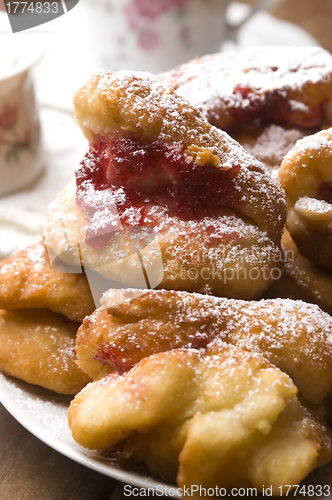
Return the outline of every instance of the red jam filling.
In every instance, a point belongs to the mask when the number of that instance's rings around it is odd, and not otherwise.
[[[104,365],[109,365],[114,370],[119,373],[124,373],[128,371],[144,357],[158,351],[164,351],[175,348],[182,348],[187,349],[191,348],[198,349],[205,349],[210,342],[214,340],[215,336],[215,333],[211,331],[204,331],[204,327],[201,331],[197,331],[194,335],[190,335],[187,343],[178,339],[172,342],[167,338],[164,346],[160,345],[156,347],[156,351],[154,349],[153,342],[150,347],[147,345],[145,350],[141,348],[138,349],[136,344],[131,348],[117,346],[116,344],[103,345],[99,348],[97,354],[93,357],[96,361]]]
[[[321,128],[323,124],[328,120],[326,120],[327,110],[327,103],[322,103],[315,106],[308,107],[308,111],[300,114],[299,119],[299,125],[309,128],[310,127],[316,127]]]
[[[224,169],[209,165],[202,167],[190,162],[183,152],[183,142],[165,143],[158,141],[150,143],[142,143],[132,137],[119,137],[107,141],[101,140],[92,145],[76,172],[77,193],[76,197],[78,205],[85,209],[90,221],[86,236],[87,243],[94,248],[101,248],[110,241],[114,232],[120,230],[120,226],[137,226],[154,227],[159,222],[152,216],[151,207],[157,205],[164,207],[169,216],[177,216],[185,220],[199,219],[206,216],[213,216],[223,207],[234,206],[235,189],[233,181],[240,169],[239,165]]]
[[[323,200],[331,204],[332,204],[332,182],[322,182],[320,186],[320,195]]]
[[[249,98],[253,91],[250,87],[245,86],[238,84],[240,85],[235,86],[233,93],[235,94],[240,93],[243,99]]]
[[[114,345],[104,345],[98,349],[98,354],[94,356],[95,360],[103,365],[109,365],[115,371],[121,374],[126,372],[130,370],[134,366],[135,362],[130,358],[126,356],[122,349]]]
[[[294,125],[306,128],[317,128],[317,130],[326,122],[327,106],[326,102],[313,106],[306,106],[305,104],[292,102],[281,92],[267,92],[269,93],[257,92],[248,86],[238,85],[234,87],[233,93],[241,96],[241,98],[247,101],[245,106],[238,106],[234,108],[234,112],[236,119],[237,127],[242,128],[256,128],[272,122],[283,126],[290,125]]]

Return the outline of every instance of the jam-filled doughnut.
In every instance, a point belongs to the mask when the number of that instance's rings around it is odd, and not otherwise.
[[[113,306],[113,297],[118,295],[120,291],[110,291],[105,294],[102,301],[106,309],[96,310],[91,317],[87,317],[78,331],[76,346],[79,366],[94,380],[107,373],[125,372],[145,357],[157,352],[178,348],[205,348],[217,339],[263,354],[268,360],[291,376],[303,397],[314,403],[321,403],[332,389],[332,345],[330,339],[332,328],[332,318],[317,306],[299,301],[277,299],[246,302],[246,301],[213,297],[183,292],[150,290],[143,295],[126,301],[126,291],[121,303]]]
[[[73,321],[81,322],[84,317],[92,313],[95,307],[88,282],[84,273],[80,272],[61,272],[57,271],[51,266],[50,257],[44,245],[40,241],[28,247],[14,256],[0,261],[0,309],[11,310],[45,308],[61,314]]]
[[[296,143],[283,160],[279,172],[279,180],[286,193],[288,202],[286,225],[301,255],[317,266],[332,273],[332,127],[304,138]]]
[[[0,310],[0,370],[7,374],[25,381],[29,383],[38,385],[62,394],[75,394],[79,391],[91,380],[76,364],[75,337],[79,324],[70,321],[65,318],[50,311],[41,309],[31,309],[33,310],[9,311]]]
[[[279,166],[282,158],[299,138],[317,131],[332,123],[332,57],[329,52],[319,47],[306,47],[273,46],[261,48],[257,47],[235,52],[214,54],[195,59],[159,76],[166,83],[173,87],[194,106],[201,110],[212,124],[225,130],[268,166]]]
[[[153,474],[157,474],[165,480],[177,482],[179,487],[197,485],[207,488],[231,488],[249,484],[262,491],[267,484],[273,494],[280,495],[280,487],[286,484],[295,486],[312,470],[328,462],[332,457],[332,436],[323,419],[306,408],[296,397],[296,388],[289,377],[261,356],[221,342],[212,344],[205,351],[196,349],[177,349],[148,356],[123,375],[107,376],[86,386],[72,401],[69,410],[69,423],[73,437],[79,444],[87,448],[101,450],[116,448],[124,458],[133,457],[146,463]]]
[[[247,299],[257,297],[277,278],[280,265],[279,245],[284,221],[284,195],[277,182],[270,178],[263,166],[225,133],[209,124],[203,115],[169,87],[165,86],[150,73],[118,72],[105,72],[95,74],[74,96],[74,113],[90,144],[90,149],[77,170],[75,183],[70,184],[49,207],[44,235],[45,243],[52,253],[70,264],[82,264],[88,269],[92,269],[122,285],[142,288],[142,267],[149,279],[151,287],[204,292]]]

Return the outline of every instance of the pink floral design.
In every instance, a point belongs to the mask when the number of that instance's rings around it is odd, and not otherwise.
[[[18,105],[13,105],[5,104],[0,114],[0,153],[3,153],[7,163],[9,163],[13,160],[18,161],[21,152],[25,149],[29,149],[32,141],[31,131],[27,129],[24,132],[22,140],[18,137],[15,128],[18,118]],[[2,150],[3,147],[5,151]]]
[[[150,50],[156,47],[160,42],[160,40],[157,32],[151,29],[151,22],[171,11],[180,12],[184,11],[190,0],[134,0],[128,5],[124,9],[129,28],[139,33],[138,42],[140,47],[145,50]]]
[[[158,33],[151,29],[147,28],[139,34],[139,45],[142,49],[147,50],[151,50],[155,48],[160,43],[160,39]]]
[[[17,106],[13,105],[14,106],[8,105],[6,104],[3,108],[2,112],[0,115],[0,129],[7,129],[11,127],[16,123],[18,114]]]
[[[189,0],[133,0],[132,4],[126,7],[126,11],[130,20],[130,23],[135,24],[135,22],[139,22],[140,19],[144,19],[151,22],[155,20],[162,15],[166,14],[168,12],[173,10],[178,11],[183,11],[186,7]]]

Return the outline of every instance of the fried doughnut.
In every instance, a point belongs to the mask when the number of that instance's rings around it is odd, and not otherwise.
[[[173,87],[194,106],[201,110],[210,123],[225,130],[267,166],[279,166],[283,157],[299,138],[317,131],[332,122],[332,55],[320,47],[272,47],[252,48],[236,52],[214,54],[195,59],[159,76],[164,83]]]
[[[283,274],[280,280],[270,288],[266,295],[269,298],[281,297],[295,299],[299,299],[316,304],[322,309],[332,315],[332,273],[316,266],[300,254],[287,229],[286,228],[282,240],[282,246],[286,259]]]
[[[298,141],[295,146],[286,156],[281,165],[279,173],[279,180],[286,193],[288,202],[286,225],[301,255],[305,257],[316,266],[320,267],[328,271],[332,272],[332,127]]]
[[[217,339],[239,346],[244,349],[263,354],[269,361],[292,377],[302,396],[313,403],[321,403],[332,389],[332,343],[330,339],[332,328],[332,318],[316,306],[299,301],[283,300],[267,300],[247,302],[173,291],[150,291],[141,296],[114,306],[111,305],[111,291],[103,297],[103,303],[107,309],[100,309],[85,319],[77,334],[76,348],[79,365],[94,381],[106,373],[127,371],[143,358],[154,353],[176,348],[205,348]]]
[[[75,394],[79,391],[91,380],[76,364],[75,339],[78,324],[61,318],[51,311],[35,309],[22,311],[0,311],[0,370],[11,376],[21,379],[29,383],[38,385],[62,394]]]
[[[147,357],[122,376],[109,376],[90,384],[77,395],[70,405],[68,418],[73,437],[80,445],[90,449],[104,450],[120,443],[124,457],[133,456],[146,462],[151,471],[170,481],[176,481],[180,487],[195,485],[230,488],[249,483],[262,492],[263,485],[271,485],[273,494],[280,494],[280,486],[286,484],[297,485],[313,468],[326,464],[332,457],[332,436],[325,423],[305,409],[295,396],[296,388],[288,376],[268,363],[263,357],[223,343],[215,343],[206,350],[174,350]]]
[[[42,242],[38,242],[15,255],[0,262],[0,308],[8,310],[44,308],[60,313],[72,320],[81,322],[84,317],[92,313],[95,307],[85,274],[59,273],[51,267],[49,256]]]
[[[281,267],[279,246],[284,220],[284,195],[277,182],[270,178],[263,166],[225,133],[211,126],[201,114],[170,88],[163,86],[157,78],[147,73],[117,72],[96,73],[74,97],[75,115],[90,144],[90,149],[76,173],[76,183],[68,186],[49,207],[44,235],[46,247],[70,264],[83,262],[84,266],[126,286],[142,288],[142,265],[149,278],[151,287],[204,292],[247,299],[257,297],[274,281],[273,270]],[[250,270],[254,270],[255,278],[250,277]],[[153,276],[151,285],[150,270]],[[137,249],[141,250],[139,259]]]

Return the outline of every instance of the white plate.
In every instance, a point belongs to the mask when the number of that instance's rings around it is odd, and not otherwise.
[[[179,498],[174,493],[175,488],[142,473],[124,470],[116,463],[116,459],[101,456],[81,447],[72,439],[70,430],[67,421],[67,411],[71,398],[67,396],[57,394],[37,386],[28,384],[22,381],[6,376],[0,372],[0,401],[10,414],[24,427],[39,439],[52,448],[67,457],[89,468],[127,484],[139,487],[156,489],[159,485],[159,490],[166,494],[168,493],[174,498]]]
[[[19,380],[6,376],[0,372],[0,401],[13,417],[24,427],[39,439],[52,448],[67,457],[91,469],[124,483],[147,489],[151,488],[160,492],[173,498],[182,498],[177,495],[175,486],[165,484],[147,474],[125,470],[118,465],[115,458],[101,456],[81,447],[72,439],[67,420],[67,411],[71,398],[67,396],[62,396],[37,386],[31,385]],[[314,497],[332,500],[332,462],[324,467],[317,469],[304,480],[304,485],[326,485],[330,487],[331,494],[325,496],[324,493]],[[295,498],[308,498],[302,494]],[[255,498],[264,498],[259,493]]]

